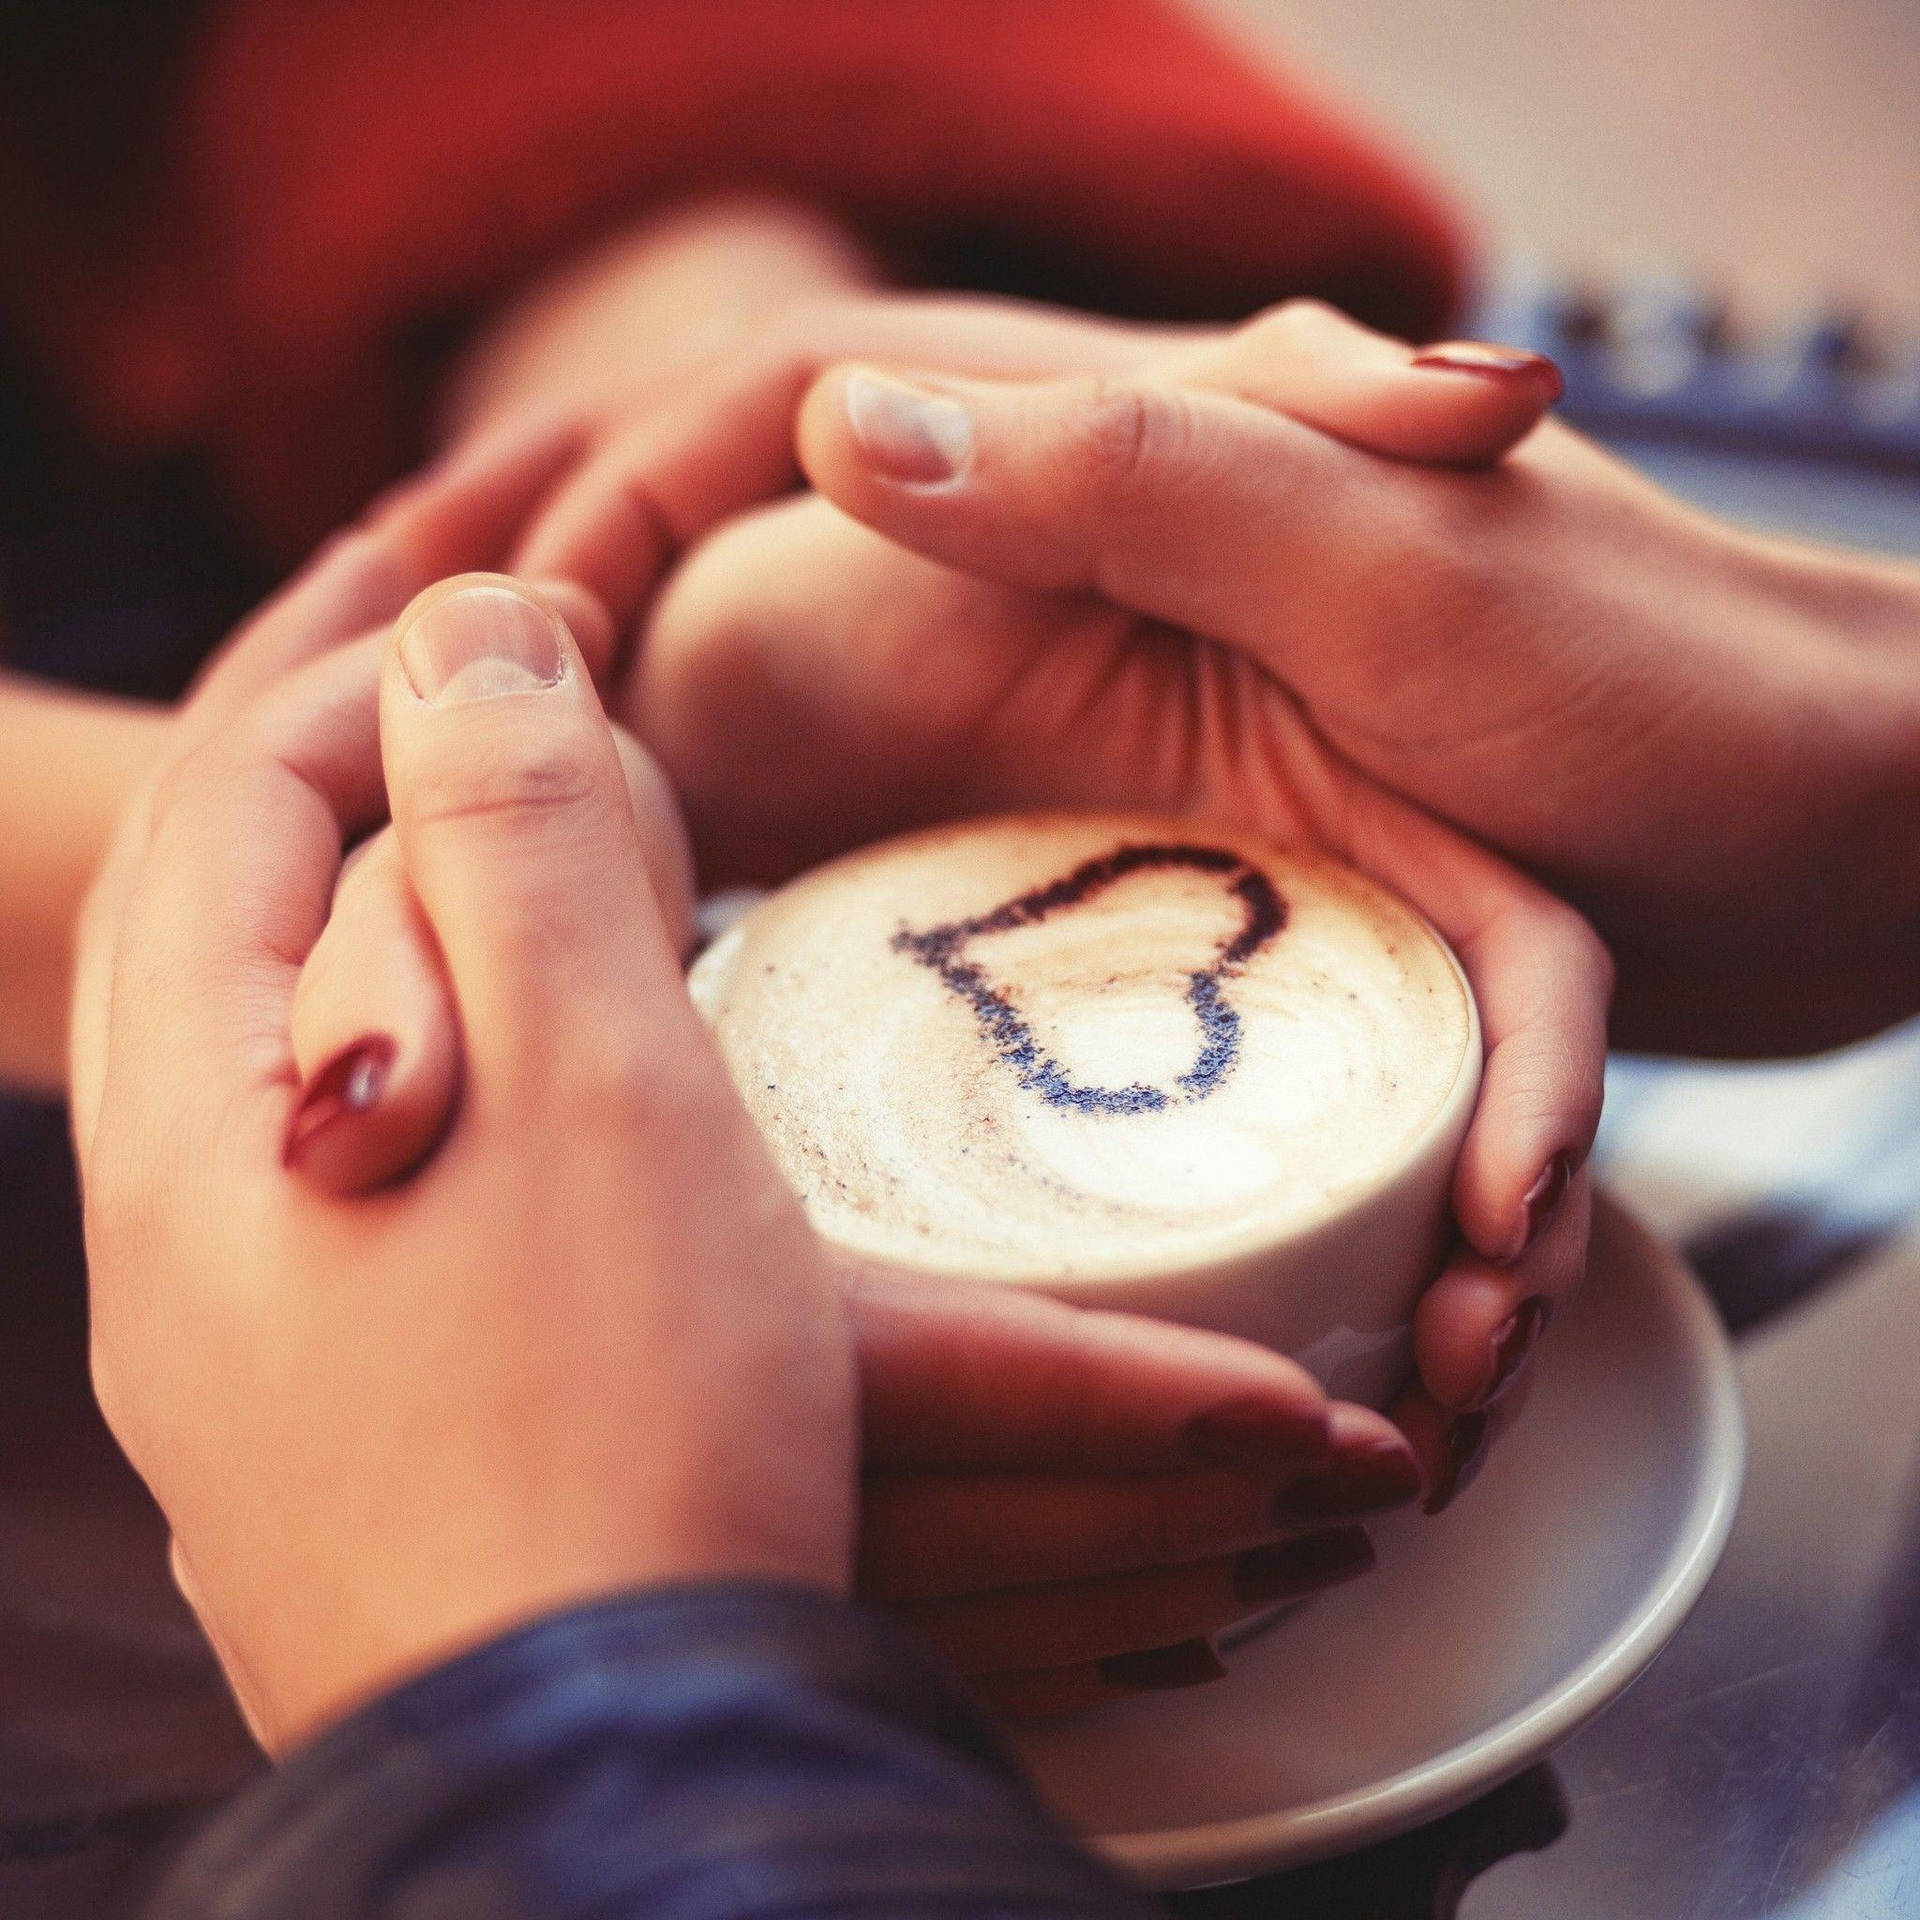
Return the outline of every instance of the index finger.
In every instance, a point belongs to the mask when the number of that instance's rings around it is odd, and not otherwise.
[[[853,1284],[868,1465],[875,1467],[1006,1467],[1129,1472],[1204,1465],[1262,1472],[1296,1471],[1329,1457],[1331,1406],[1317,1382],[1294,1362],[1250,1342],[1121,1313],[1084,1309],[1014,1289],[862,1269]]]
[[[76,1134],[85,1161],[102,1114],[115,1105],[188,1138],[202,1137],[206,1122],[265,1091],[281,1127],[295,1086],[288,1019],[300,966],[325,923],[344,843],[385,810],[376,716],[383,641],[376,635],[311,663],[172,766],[154,793],[149,833],[127,844],[117,931],[102,930],[83,1036],[76,1021],[74,1093]]]
[[[561,473],[580,455],[583,434],[576,421],[558,418],[517,422],[480,438],[400,485],[370,508],[357,525],[327,542],[287,586],[241,627],[204,672],[183,715],[185,741],[202,739],[277,679],[344,640],[390,623],[417,593],[443,575],[494,566]]]

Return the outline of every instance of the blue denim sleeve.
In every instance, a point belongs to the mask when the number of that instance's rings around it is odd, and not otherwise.
[[[182,1858],[153,1911],[153,1920],[521,1920],[745,1920],[745,1916],[1146,1916],[1152,1909],[1055,1829],[1019,1779],[992,1731],[908,1639],[880,1618],[798,1587],[727,1585],[659,1590],[540,1620],[410,1683],[327,1732],[222,1812]]]

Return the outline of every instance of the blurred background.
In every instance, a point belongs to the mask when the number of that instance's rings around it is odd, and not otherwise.
[[[1740,322],[1758,332],[1795,324],[1811,302],[1835,301],[1912,345],[1920,324],[1920,16],[1911,0],[1584,0],[1546,7],[1523,0],[1438,0],[1415,6],[1380,0],[1203,0],[1204,9],[1251,46],[1305,65],[1457,194],[1492,253],[1524,256],[1568,275],[1607,278],[1662,268],[1690,275],[1737,307]]]
[[[1617,1062],[1602,1153],[1609,1180],[1692,1256],[1737,1334],[1753,1432],[1747,1500],[1727,1558],[1699,1610],[1651,1675],[1557,1757],[1510,1858],[1471,1809],[1434,1841],[1288,1886],[1249,1889],[1221,1912],[1615,1920],[1895,1920],[1920,1909],[1920,1155],[1920,1031],[1804,1066],[1696,1068]],[[1920,0],[1194,0],[1238,43],[1335,100],[1463,208],[1485,271],[1473,326],[1554,353],[1568,371],[1567,416],[1714,511],[1844,544],[1920,553]],[[255,1762],[160,1567],[157,1525],[97,1424],[69,1425],[84,1335],[77,1284],[33,1322],[21,1247],[79,1262],[60,1115],[47,1107],[0,1111],[0,1917],[124,1912],[199,1811]],[[137,469],[56,445],[38,400],[0,364],[0,584],[12,664],[160,696],[270,577],[195,468]],[[93,33],[114,35],[115,7],[88,0]]]

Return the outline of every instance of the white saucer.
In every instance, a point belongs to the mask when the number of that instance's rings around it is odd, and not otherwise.
[[[1706,1583],[1731,1527],[1742,1474],[1745,1436],[1729,1346],[1716,1314],[1683,1263],[1616,1206],[1600,1204],[1587,1286],[1555,1320],[1524,1419],[1457,1505],[1436,1521],[1400,1514],[1373,1528],[1380,1566],[1367,1579],[1301,1607],[1227,1657],[1230,1678],[1189,1692],[1145,1696],[1026,1732],[1017,1742],[1042,1793],[1076,1829],[1150,1887],[1168,1889],[1231,1880],[1353,1849],[1451,1811],[1537,1760],[1627,1687],[1675,1632]]]

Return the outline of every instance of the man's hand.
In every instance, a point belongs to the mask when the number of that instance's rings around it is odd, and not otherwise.
[[[394,636],[350,637],[391,614],[405,560],[389,526],[338,547],[274,606],[212,676],[148,802],[129,819],[90,912],[74,1075],[93,1293],[94,1373],[103,1410],[174,1527],[177,1570],[259,1732],[277,1748],[412,1670],[547,1609],[652,1581],[756,1574],[843,1587],[851,1565],[857,1407],[846,1290],[767,1159],[689,1002],[639,847],[623,768],[575,639],[550,605],[503,583],[442,587],[414,604]],[[298,969],[324,927],[345,841],[379,818],[390,797],[409,881],[446,966],[465,1044],[462,1107],[430,1167],[400,1195],[346,1207],[285,1165],[304,1097],[289,1034]]]

